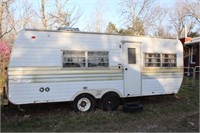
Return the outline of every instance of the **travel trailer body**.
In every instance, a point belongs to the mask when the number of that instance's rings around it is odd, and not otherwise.
[[[33,30],[22,30],[17,37],[13,46],[13,47],[8,68],[8,86],[7,95],[11,103],[19,105],[23,104],[40,103],[54,102],[73,101],[73,109],[83,112],[93,110],[96,98],[100,102],[100,106],[105,110],[109,109],[113,110],[117,108],[119,103],[119,98],[123,98],[143,96],[159,95],[166,94],[174,94],[178,92],[183,78],[183,48],[181,42],[177,39],[168,39],[145,37],[124,36],[107,34],[80,32],[53,31]]]

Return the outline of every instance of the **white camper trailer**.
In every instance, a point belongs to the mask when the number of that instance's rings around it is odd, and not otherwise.
[[[178,91],[182,82],[183,76],[183,48],[181,42],[177,39],[168,39],[145,37],[126,36],[105,34],[81,32],[53,31],[31,30],[22,30],[16,39],[12,51],[8,71],[8,87],[7,94],[10,102],[19,105],[23,104],[40,103],[54,102],[71,101],[73,104],[73,110],[84,112],[94,110],[95,102],[98,101],[100,106],[105,110],[114,110],[118,107],[120,98],[169,94],[176,94]]]

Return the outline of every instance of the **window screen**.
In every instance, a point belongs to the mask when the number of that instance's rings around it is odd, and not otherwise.
[[[128,64],[136,64],[136,49],[134,48],[128,48]]]
[[[109,67],[109,52],[107,51],[88,51],[90,52],[84,51],[63,51],[63,67],[70,67],[68,68],[73,67]]]
[[[94,51],[92,52],[88,52],[88,67],[108,67],[109,65],[109,57],[108,52]]]
[[[145,53],[145,67],[176,67],[176,54],[168,54],[152,53]]]
[[[160,67],[161,64],[159,63],[161,63],[160,54],[158,53],[145,53],[145,66],[148,67]]]
[[[162,66],[165,67],[176,67],[176,54],[162,54]]]
[[[86,67],[86,63],[85,52],[83,51],[63,51],[63,67]]]

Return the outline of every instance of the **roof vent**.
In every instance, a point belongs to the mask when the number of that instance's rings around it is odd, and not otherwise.
[[[80,31],[79,28],[75,28],[65,27],[59,27],[58,30],[63,31]]]

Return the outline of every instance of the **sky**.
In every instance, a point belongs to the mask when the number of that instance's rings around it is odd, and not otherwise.
[[[116,24],[117,28],[121,28],[123,27],[122,23],[122,19],[120,9],[120,2],[123,0],[71,0],[69,1],[73,6],[73,4],[79,7],[83,10],[83,14],[80,20],[75,26],[75,27],[79,28],[79,29],[84,31],[87,27],[87,25],[91,19],[92,16],[93,18],[96,8],[100,5],[102,5],[103,9],[104,9],[102,14],[104,15],[104,20],[107,27],[107,25],[110,21],[111,22],[115,24]],[[158,0],[161,4],[162,5],[166,7],[167,6],[173,6],[176,0]]]
[[[82,10],[83,8],[83,17],[82,15],[81,20],[74,26],[78,26],[81,30],[84,30],[89,22],[94,15],[95,15],[95,11],[98,6],[102,6],[102,15],[104,16],[104,20],[107,25],[110,21],[111,21],[117,25],[118,24],[119,24],[120,19],[119,4],[120,0],[106,0],[102,1],[96,0],[76,0],[76,5],[79,5]]]
[[[74,5],[79,8],[80,8],[83,13],[80,19],[74,26],[74,28],[78,28],[82,31],[85,31],[87,27],[88,23],[90,23],[91,19],[94,17],[96,8],[101,5],[103,10],[102,14],[104,18],[105,25],[106,27],[109,22],[116,24],[117,28],[121,28],[123,27],[122,23],[122,19],[120,9],[120,2],[123,0],[69,0],[67,9],[68,8],[73,7]],[[158,0],[162,5],[167,6],[172,6],[175,2],[177,0]],[[34,4],[35,8],[37,8],[40,0],[32,0],[33,4]],[[50,1],[52,0],[48,0]]]

